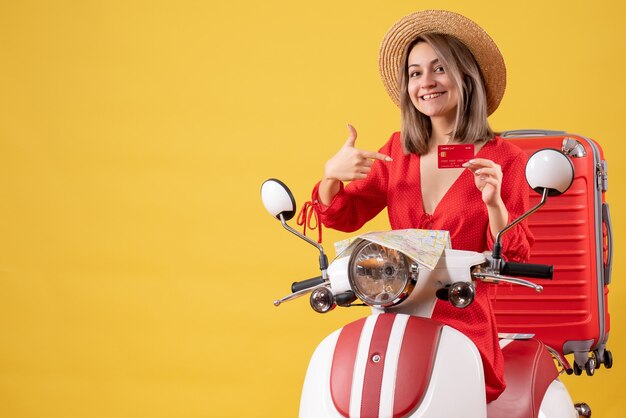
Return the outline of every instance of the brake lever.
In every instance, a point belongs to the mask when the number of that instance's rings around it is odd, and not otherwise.
[[[481,272],[473,272],[472,276],[486,283],[506,283],[515,284],[531,288],[539,293],[543,291],[543,286],[534,283],[527,280],[493,273]]]
[[[320,287],[326,286],[328,283],[326,280],[325,282],[318,285],[295,292],[280,299],[276,300],[273,302],[274,306],[278,307],[282,303],[287,302],[305,295],[311,293],[316,289]]]

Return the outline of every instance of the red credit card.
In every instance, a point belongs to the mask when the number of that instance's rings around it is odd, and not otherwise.
[[[460,168],[466,162],[474,157],[474,144],[465,145],[467,144],[458,144],[456,145],[438,145],[438,168]]]

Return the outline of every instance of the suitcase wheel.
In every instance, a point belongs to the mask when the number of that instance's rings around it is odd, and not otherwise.
[[[613,363],[613,359],[611,351],[602,349],[603,350],[596,350],[591,354],[595,357],[597,366],[595,367],[600,368],[602,364],[603,365],[608,369],[612,368]]]
[[[578,364],[574,360],[573,367],[573,371],[576,376],[580,376],[582,374],[582,370]]]
[[[573,367],[573,371],[576,376],[580,376],[584,370],[588,376],[593,376],[595,372],[597,363],[595,353],[593,353],[584,364],[584,369],[574,360]]]
[[[596,366],[596,360],[595,355],[592,355],[587,361],[585,364],[585,370],[588,376],[593,376],[595,372]]]
[[[607,369],[609,369],[612,367],[613,363],[613,359],[611,351],[605,349],[603,357],[602,362]]]

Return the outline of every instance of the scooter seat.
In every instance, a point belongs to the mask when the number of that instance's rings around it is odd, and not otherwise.
[[[559,374],[550,354],[542,342],[534,339],[527,340],[515,340],[503,348],[506,389],[498,398],[487,405],[488,418],[537,418],[542,401],[548,387]]]

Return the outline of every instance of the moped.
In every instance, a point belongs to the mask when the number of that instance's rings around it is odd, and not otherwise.
[[[553,268],[548,265],[507,262],[501,255],[502,236],[544,205],[549,197],[564,193],[571,185],[574,174],[573,164],[566,155],[554,149],[543,149],[530,156],[526,168],[526,178],[530,187],[541,194],[541,202],[505,227],[495,238],[492,252],[481,253],[457,250],[433,244],[446,232],[411,230],[364,234],[351,241],[329,265],[324,247],[286,224],[296,213],[295,199],[286,184],[272,178],[263,183],[261,193],[264,206],[287,230],[319,249],[321,276],[292,284],[292,294],[273,302],[277,305],[308,294],[312,309],[320,313],[329,312],[335,308],[362,305],[371,307],[371,314],[344,326],[326,337],[313,353],[304,382],[298,416],[311,418],[332,417],[431,417],[514,418],[518,417],[571,418],[592,416],[587,404],[575,404],[558,376],[570,367],[563,357],[529,334],[501,335],[500,345],[504,353],[506,389],[497,400],[486,404],[483,365],[477,348],[469,338],[460,332],[431,318],[437,299],[442,299],[461,310],[474,301],[477,281],[527,286],[541,292],[543,286],[524,278],[551,279]],[[424,262],[429,256],[434,265]],[[423,249],[427,257],[419,258]]]

